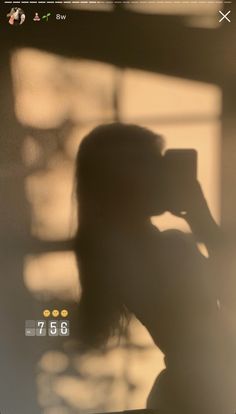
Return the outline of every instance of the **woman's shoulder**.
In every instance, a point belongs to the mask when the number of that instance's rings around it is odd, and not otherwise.
[[[162,231],[161,234],[162,239],[165,244],[169,244],[171,248],[173,245],[175,248],[184,249],[197,249],[197,244],[192,234],[190,233],[186,233],[176,229],[167,229],[169,230]]]
[[[166,230],[160,232],[160,233],[164,240],[165,239],[172,242],[176,241],[182,243],[186,243],[193,242],[193,238],[192,234],[183,232],[183,231],[176,229],[168,229]]]
[[[185,267],[189,267],[192,268],[200,265],[206,263],[206,258],[202,254],[199,249],[198,245],[194,237],[191,233],[185,233],[178,230],[172,229],[161,232],[162,240],[162,246],[163,250],[167,252],[169,260],[173,263],[178,263]]]

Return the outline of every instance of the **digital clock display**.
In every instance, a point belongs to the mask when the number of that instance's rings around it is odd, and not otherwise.
[[[70,334],[70,324],[69,320],[26,320],[25,323],[25,336],[52,336],[50,337],[57,336],[69,336]]]

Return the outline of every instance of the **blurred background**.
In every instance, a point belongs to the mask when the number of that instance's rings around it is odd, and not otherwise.
[[[34,13],[49,11],[43,6],[24,10],[31,16],[21,28],[3,27],[4,44],[1,51],[0,129],[1,231],[1,294],[0,307],[1,333],[0,352],[1,368],[0,391],[0,410],[4,413],[70,414],[115,411],[145,407],[147,395],[157,375],[164,367],[163,356],[153,343],[143,326],[134,317],[122,342],[111,341],[106,352],[85,352],[78,347],[77,306],[80,294],[79,277],[70,243],[77,227],[75,185],[75,157],[83,136],[97,125],[106,122],[119,121],[143,125],[164,136],[167,148],[195,148],[198,153],[198,176],[214,216],[232,238],[236,228],[234,209],[236,194],[235,178],[236,146],[234,138],[235,122],[236,84],[235,80],[236,62],[231,50],[235,37],[233,25],[227,22],[219,23],[219,10],[236,12],[234,4],[191,2],[186,4],[175,4],[170,2],[130,4],[114,4],[110,2],[61,6],[50,6],[52,12],[67,14],[67,21],[58,23],[53,19],[47,24],[36,27],[32,19]],[[24,338],[24,319],[41,319],[44,308],[69,309],[72,330],[70,338]],[[166,213],[162,217],[153,217],[153,223],[162,229],[174,227],[188,232],[185,222]],[[5,8],[2,12],[3,19],[9,10]]]

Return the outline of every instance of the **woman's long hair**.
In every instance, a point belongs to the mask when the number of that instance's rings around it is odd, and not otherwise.
[[[119,257],[114,258],[115,252],[112,245],[111,228],[113,217],[134,208],[139,202],[137,196],[145,167],[150,160],[154,150],[161,156],[163,142],[161,138],[148,130],[134,125],[127,125],[119,123],[114,123],[97,127],[85,137],[80,145],[76,161],[76,190],[78,202],[78,212],[79,224],[75,242],[75,248],[79,270],[82,292],[79,309],[80,324],[79,335],[84,345],[88,347],[95,347],[105,345],[110,336],[117,333],[122,334],[129,318],[129,314],[123,302],[119,287],[119,276],[117,267],[115,263],[119,263]]]

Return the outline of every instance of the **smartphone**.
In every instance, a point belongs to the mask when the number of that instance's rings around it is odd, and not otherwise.
[[[197,151],[194,149],[170,149],[172,150],[167,150],[164,156],[164,170],[166,186],[166,206],[167,210],[173,211],[185,211],[185,203],[187,198],[192,196],[192,191],[193,185],[197,178]]]
[[[165,164],[166,172],[172,174],[173,172],[173,179],[181,181],[190,180],[197,180],[197,151],[194,149],[170,149],[165,152]]]

